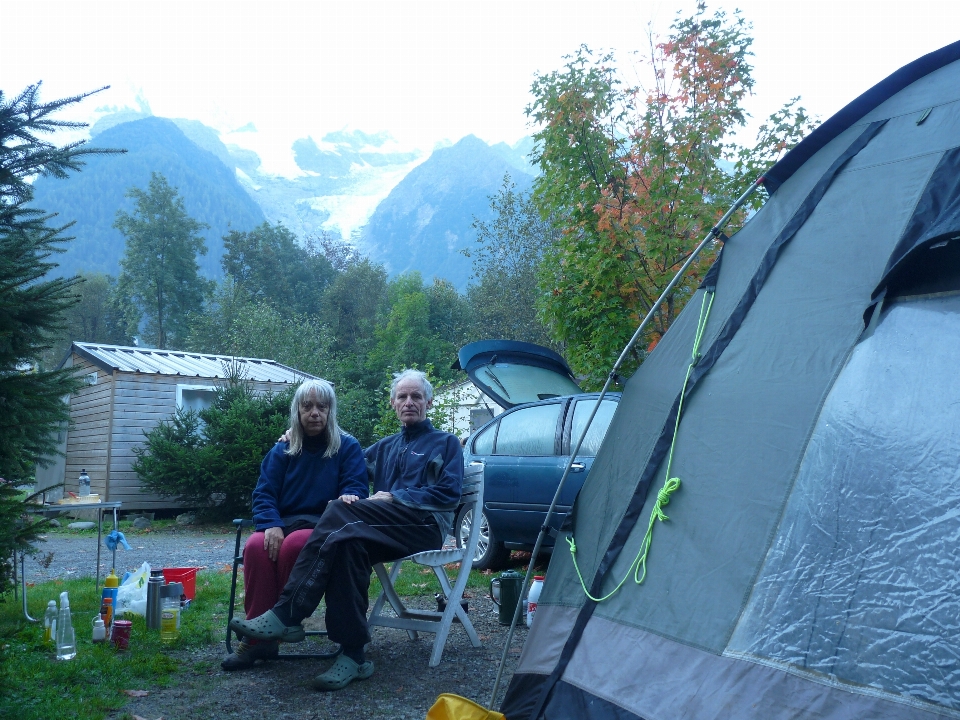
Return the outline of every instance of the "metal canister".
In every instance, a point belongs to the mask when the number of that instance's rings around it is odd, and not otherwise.
[[[161,568],[160,570],[151,570],[147,585],[146,622],[147,629],[159,629],[161,626],[161,605],[160,590],[164,583],[163,573]]]
[[[499,622],[504,625],[510,625],[521,598],[524,575],[516,571],[510,570],[500,574],[499,579]],[[493,590],[491,586],[491,596],[493,596]]]

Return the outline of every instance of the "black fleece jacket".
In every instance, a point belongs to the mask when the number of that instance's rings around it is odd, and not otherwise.
[[[411,426],[405,427],[398,433],[382,439],[364,451],[368,472],[372,478],[374,492],[389,491],[396,501],[410,507],[432,511],[444,536],[450,532],[453,522],[453,512],[459,503],[463,476],[463,458],[461,444],[456,436],[433,428],[428,419]]]

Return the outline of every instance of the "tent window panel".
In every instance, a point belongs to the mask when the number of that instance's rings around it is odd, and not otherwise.
[[[960,542],[960,378],[955,366],[960,353],[960,296],[892,304],[884,313],[874,333],[858,344],[826,400],[805,454],[777,535],[769,551],[753,593],[727,649],[754,656],[960,710],[960,580],[957,549]]]
[[[586,456],[596,456],[618,405],[616,401],[604,400],[598,410],[581,445],[579,454]],[[596,403],[596,400],[582,400],[577,402],[574,409],[573,422],[570,439],[570,450],[574,447],[583,432],[585,426]]]
[[[500,421],[495,453],[497,455],[510,455],[541,456],[556,454],[556,434],[561,406],[558,402],[545,405],[535,406],[521,409],[504,415]]]

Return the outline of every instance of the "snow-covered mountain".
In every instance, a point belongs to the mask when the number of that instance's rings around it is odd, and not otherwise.
[[[435,148],[433,152],[402,146],[388,134],[346,129],[282,144],[250,125],[222,133],[196,120],[155,118],[146,108],[104,114],[90,130],[94,146],[126,148],[127,154],[93,157],[84,171],[66,180],[39,179],[35,206],[60,213],[61,221],[77,221],[70,232],[78,237],[60,258],[63,275],[83,270],[117,273],[124,240],[112,226],[118,209],[130,210],[131,202],[123,196],[130,187],[146,187],[151,169],[163,173],[180,191],[190,215],[212,226],[205,235],[210,252],[200,263],[205,275],[220,276],[221,236],[231,229],[248,230],[260,222],[281,223],[304,240],[325,231],[360,244],[363,251],[386,264],[391,274],[417,269],[426,277],[446,277],[462,290],[470,274],[469,260],[458,251],[476,240],[471,227],[474,217],[489,219],[489,196],[496,192],[506,172],[522,187],[527,187],[535,171],[526,160],[533,143],[528,137],[512,146],[502,143],[490,146],[473,136]]]
[[[465,289],[471,274],[471,261],[460,251],[475,244],[476,234],[472,226],[476,218],[487,220],[491,215],[489,198],[499,190],[506,174],[510,176],[520,190],[528,189],[533,179],[533,173],[522,169],[522,158],[508,146],[490,146],[471,134],[450,147],[439,149],[402,179],[375,211],[362,231],[362,249],[374,259],[384,262],[391,275],[416,270],[426,278],[438,277],[448,279],[459,289]]]

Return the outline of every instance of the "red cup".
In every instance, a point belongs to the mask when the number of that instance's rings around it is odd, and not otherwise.
[[[132,626],[132,621],[124,620],[116,620],[113,622],[112,635],[112,640],[117,650],[123,650],[128,649]]]

